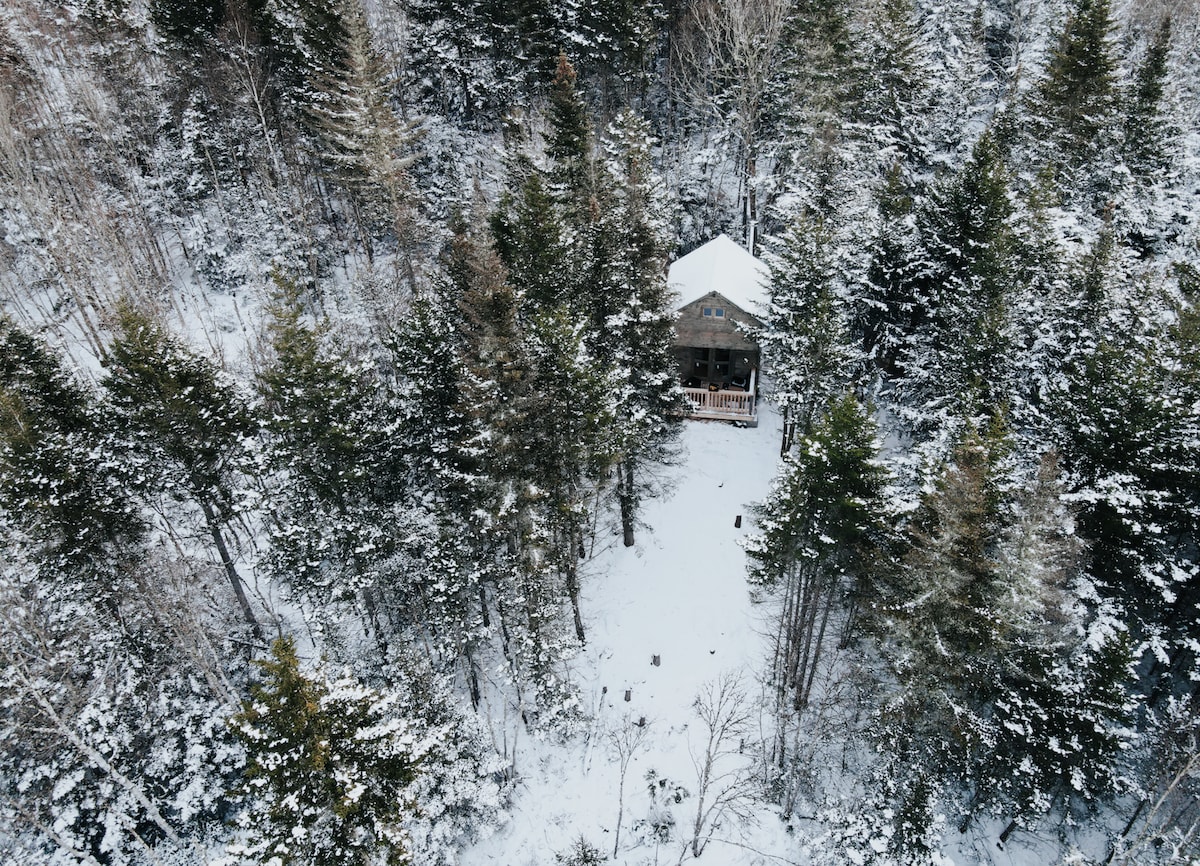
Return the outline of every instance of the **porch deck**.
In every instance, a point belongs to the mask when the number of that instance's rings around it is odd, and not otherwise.
[[[756,401],[754,393],[734,390],[710,390],[706,388],[685,388],[684,392],[692,403],[692,411],[689,417],[705,420],[716,420],[731,421],[745,424],[750,427],[756,427],[758,422]]]

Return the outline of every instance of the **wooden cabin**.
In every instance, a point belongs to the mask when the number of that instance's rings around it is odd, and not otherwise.
[[[724,420],[756,426],[760,375],[760,353],[758,345],[749,338],[745,329],[763,326],[757,314],[766,306],[769,275],[765,265],[728,237],[722,234],[669,265],[668,282],[679,297],[676,350],[681,381],[692,404],[692,418]]]

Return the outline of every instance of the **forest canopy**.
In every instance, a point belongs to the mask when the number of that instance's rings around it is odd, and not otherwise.
[[[690,804],[692,829],[667,822],[640,831],[700,858],[715,825],[766,815],[795,832],[795,857],[819,865],[944,863],[944,839],[982,825],[1052,837],[1059,863],[1191,864],[1200,856],[1200,716],[1200,9],[1194,2],[841,0],[519,0],[8,0],[0,34],[0,843],[20,863],[453,863],[521,797],[520,738],[590,739],[593,720],[571,668],[592,628],[581,587],[595,580],[597,537],[640,545],[690,406],[679,373],[668,263],[723,232],[768,264],[769,300],[751,337],[763,349],[763,395],[783,419],[777,478],[745,537],[746,575],[770,642],[753,699],[725,681],[696,699],[714,763],[740,754],[750,768],[735,789],[649,780],[650,797]],[[597,863],[601,852],[581,837],[529,862]],[[624,777],[638,733],[612,744]]]

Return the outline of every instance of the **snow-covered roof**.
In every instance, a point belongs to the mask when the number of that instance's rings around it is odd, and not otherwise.
[[[768,300],[769,271],[766,265],[723,233],[715,238],[675,261],[668,268],[668,284],[680,297],[680,309],[714,290],[746,312],[760,315]]]

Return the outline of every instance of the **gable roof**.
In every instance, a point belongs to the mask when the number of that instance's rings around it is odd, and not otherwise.
[[[670,264],[668,271],[669,287],[680,295],[680,302],[676,308],[682,308],[715,290],[749,314],[761,315],[768,301],[769,272],[767,266],[723,233]]]

